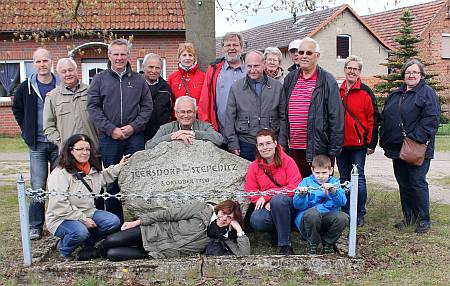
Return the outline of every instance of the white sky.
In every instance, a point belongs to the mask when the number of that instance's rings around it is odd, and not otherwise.
[[[270,9],[260,10],[256,16],[248,16],[242,12],[238,16],[241,20],[227,21],[226,18],[229,14],[218,9],[216,3],[216,36],[221,36],[227,32],[232,31],[241,31],[264,24],[291,17],[293,16],[287,11],[278,11],[272,12]],[[337,6],[343,4],[348,4],[355,10],[358,15],[365,15],[384,11],[433,1],[434,0],[398,0],[399,4],[395,5],[395,0],[333,0],[336,3],[327,4],[331,7]],[[248,3],[250,0],[219,0],[222,5],[231,3],[235,4],[235,7],[239,7],[239,3]],[[263,0],[264,3],[269,3],[280,2],[280,0]],[[329,3],[331,0],[325,0],[325,2]]]

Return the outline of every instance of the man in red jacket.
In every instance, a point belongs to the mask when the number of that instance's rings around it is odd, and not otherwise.
[[[339,170],[341,182],[350,181],[351,177],[351,172],[353,164],[357,164],[359,176],[358,181],[358,192],[357,223],[358,227],[364,226],[364,219],[366,212],[367,191],[364,170],[366,156],[373,153],[378,141],[378,131],[380,116],[374,95],[371,89],[366,85],[362,83],[360,78],[362,67],[362,59],[356,56],[349,56],[346,60],[344,65],[345,79],[340,88],[340,93],[342,100],[344,111],[344,143],[341,153],[337,157],[337,163]],[[349,211],[349,199],[343,210],[348,213]]]
[[[201,121],[205,121],[211,123],[215,130],[220,132],[223,136],[224,132],[226,114],[225,114],[228,98],[229,91],[233,83],[246,76],[247,72],[246,68],[241,57],[243,42],[243,37],[238,33],[231,32],[224,35],[222,39],[222,46],[224,57],[218,59],[212,63],[207,69],[203,86],[198,105],[198,116]]]

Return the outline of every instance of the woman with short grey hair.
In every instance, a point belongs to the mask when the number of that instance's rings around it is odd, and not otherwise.
[[[440,103],[435,91],[424,81],[424,66],[418,59],[410,59],[402,66],[401,73],[404,83],[401,87],[393,91],[386,100],[382,114],[382,121],[380,131],[380,145],[384,150],[386,157],[392,159],[395,177],[399,185],[400,198],[403,215],[403,219],[394,225],[399,229],[416,224],[415,233],[427,233],[431,226],[429,207],[429,190],[426,176],[430,166],[430,162],[434,155],[434,143],[437,130],[439,126],[440,108]],[[422,144],[427,144],[423,162],[408,162],[400,157],[403,142],[406,138]]]
[[[284,79],[283,69],[281,66],[282,58],[282,54],[280,50],[276,47],[269,47],[264,50],[265,69],[265,73],[270,77],[278,80],[283,83]]]

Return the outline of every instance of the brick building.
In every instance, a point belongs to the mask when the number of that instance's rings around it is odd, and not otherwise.
[[[399,34],[399,29],[401,26],[400,18],[403,13],[404,9],[408,8],[415,18],[412,24],[413,32],[423,40],[418,45],[419,53],[419,57],[428,63],[435,63],[425,68],[427,72],[437,75],[436,79],[444,86],[450,87],[450,4],[450,0],[439,0],[417,5],[383,12],[362,17],[372,29],[376,31],[384,40],[395,48],[397,44],[394,40]],[[441,96],[450,99],[450,88],[439,92]]]
[[[41,0],[17,0],[13,1],[1,1],[0,6],[1,13],[0,18],[0,95],[10,95],[14,90],[15,86],[34,72],[32,61],[32,53],[38,46],[43,46],[50,50],[53,54],[55,69],[57,58],[72,56],[77,62],[80,76],[83,82],[88,83],[96,73],[106,68],[108,60],[106,43],[111,32],[118,37],[132,38],[133,48],[131,56],[131,65],[134,70],[140,70],[143,57],[150,52],[159,54],[164,60],[163,77],[167,75],[176,69],[177,61],[176,54],[179,43],[185,41],[184,6],[182,1],[173,0],[155,1],[139,1],[135,0],[121,1],[117,0],[113,1],[100,0],[84,1],[78,11],[78,20],[71,19],[74,8],[66,6],[65,1]],[[0,97],[0,135],[16,136],[20,131],[11,112],[11,97]],[[50,41],[35,41],[34,35],[43,32],[51,37]],[[72,36],[71,32],[78,29],[84,31],[91,31],[83,36],[79,33]],[[33,38],[28,40],[28,34]]]

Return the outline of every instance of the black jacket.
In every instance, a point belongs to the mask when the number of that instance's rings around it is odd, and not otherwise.
[[[422,79],[417,86],[406,92],[406,85],[401,86],[400,88],[393,91],[386,100],[382,114],[382,121],[380,129],[380,145],[384,150],[386,157],[393,159],[398,159],[403,139],[402,130],[400,126],[400,113],[403,122],[407,137],[421,143],[429,142],[425,156],[425,158],[430,159],[434,157],[434,147],[435,135],[439,126],[440,108],[439,100],[434,90]],[[401,108],[399,113],[399,103],[401,97],[402,99]]]
[[[318,75],[315,87],[313,91],[308,114],[308,122],[306,158],[308,162],[312,162],[314,156],[322,154],[330,156],[337,156],[341,151],[344,138],[344,114],[338,85],[336,80],[330,73],[318,66]],[[290,97],[293,89],[298,79],[301,69],[296,69],[288,74],[284,81],[284,87],[287,98],[286,102],[287,134],[290,135],[289,126],[289,118],[288,109]]]
[[[150,119],[147,123],[145,127],[145,131],[144,136],[146,142],[154,137],[160,126],[165,124],[171,122],[172,102],[172,93],[170,88],[166,81],[160,76],[159,81],[156,85],[149,85],[150,90],[153,102],[153,111]]]
[[[98,130],[100,135],[106,135],[110,136],[114,128],[129,125],[133,127],[135,133],[143,132],[146,124],[150,118],[153,108],[152,100],[148,86],[145,80],[137,73],[132,71],[129,62],[127,65],[126,72],[121,78],[115,72],[111,70],[111,64],[109,61],[107,69],[95,75],[89,88],[88,95],[88,111]]]
[[[33,74],[32,76],[21,83],[18,87],[15,93],[12,109],[12,111],[19,126],[22,132],[22,136],[25,142],[30,148],[34,148],[36,144],[37,130],[37,115],[38,103],[37,101],[40,96],[38,87],[36,81],[36,74]],[[59,79],[55,76],[57,85],[59,83]]]

